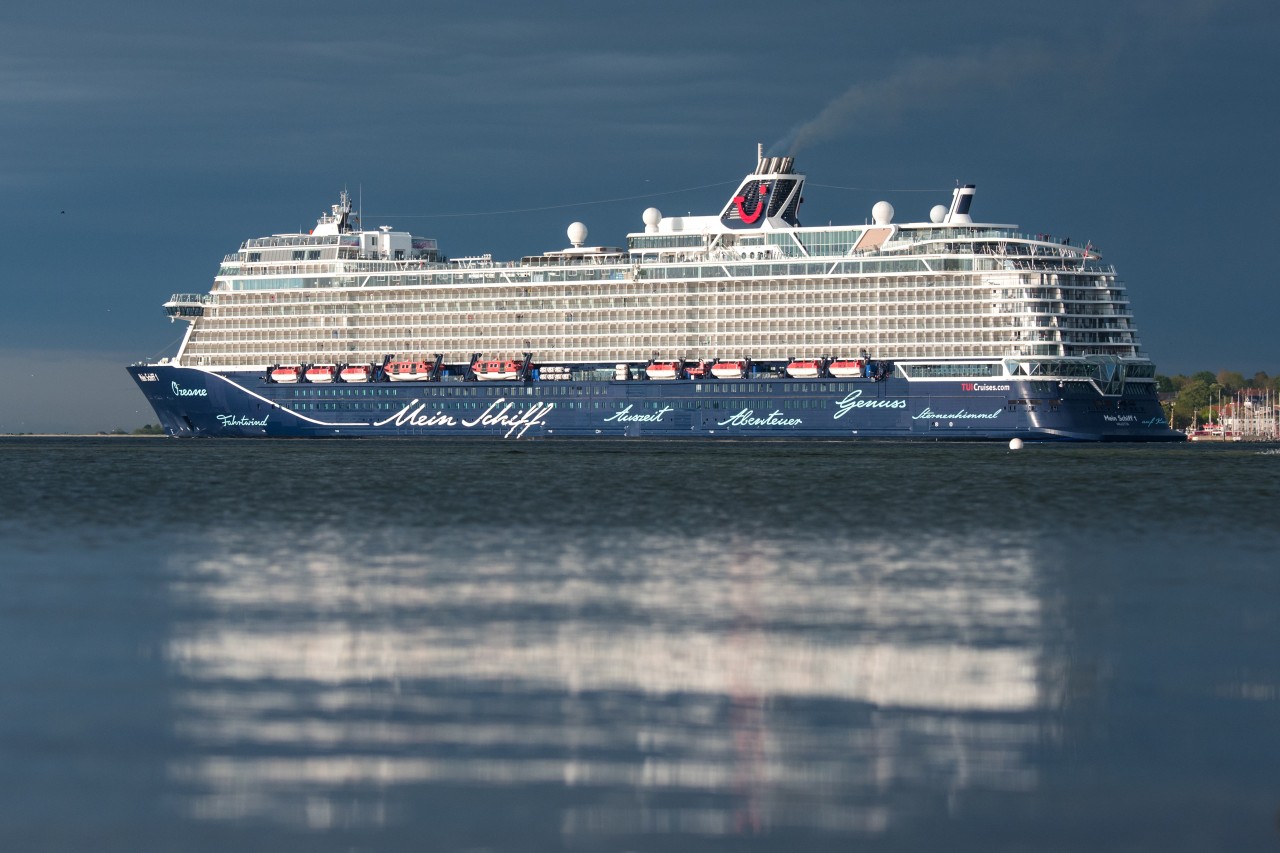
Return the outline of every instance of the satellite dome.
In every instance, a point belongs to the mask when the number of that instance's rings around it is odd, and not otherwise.
[[[883,200],[876,203],[872,209],[872,216],[874,224],[879,225],[886,225],[891,222],[894,214],[894,207],[888,202]]]
[[[930,218],[931,222],[937,224],[943,222],[948,210],[948,208],[944,205],[939,204],[932,207],[930,211]]]
[[[582,246],[586,241],[588,234],[588,230],[584,223],[578,222],[574,222],[567,228],[567,235],[570,242],[573,246],[578,247]]]
[[[662,214],[660,210],[654,207],[650,207],[645,210],[642,215],[642,219],[646,227],[646,232],[651,233],[656,233],[658,225],[662,219]]]

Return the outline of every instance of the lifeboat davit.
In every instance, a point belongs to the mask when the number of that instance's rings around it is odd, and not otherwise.
[[[646,374],[650,380],[671,380],[679,378],[681,369],[681,363],[677,361],[668,361],[664,362],[654,362],[646,367]]]
[[[839,378],[850,378],[862,376],[865,368],[865,362],[861,359],[838,359],[831,362],[828,369],[831,376]]]
[[[480,380],[513,380],[519,377],[521,365],[514,360],[489,360],[487,361],[478,361],[473,367],[476,378]]]
[[[818,378],[821,374],[821,361],[810,359],[798,359],[789,363],[786,368],[786,372],[790,377],[800,379],[813,379]]]
[[[300,367],[296,366],[280,366],[271,370],[270,377],[272,382],[284,384],[298,383],[301,372]]]
[[[742,379],[746,372],[746,364],[745,360],[728,359],[717,361],[711,368],[712,375],[719,379]]]
[[[369,365],[350,365],[343,368],[340,372],[339,376],[343,382],[352,383],[361,383],[369,381],[371,371]]]
[[[430,379],[432,365],[424,361],[405,360],[388,363],[385,368],[386,376],[392,381],[409,381],[413,380],[420,381]]]
[[[329,383],[333,381],[336,374],[336,368],[332,365],[311,365],[305,372],[305,377],[308,382],[315,383]]]

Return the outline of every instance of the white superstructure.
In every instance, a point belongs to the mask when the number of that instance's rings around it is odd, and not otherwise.
[[[377,364],[390,354],[414,359],[442,352],[446,363],[467,364],[474,352],[501,359],[533,352],[540,365],[589,365],[744,358],[781,365],[796,357],[851,356],[864,352],[897,362],[909,373],[912,358],[937,364],[974,359],[1014,359],[1023,364],[1050,362],[1044,373],[1070,375],[1074,365],[1125,362],[1131,378],[1155,373],[1141,352],[1124,285],[1091,247],[1018,232],[1016,226],[974,223],[968,213],[974,187],[957,187],[949,206],[937,205],[928,222],[895,223],[892,205],[876,203],[870,225],[803,227],[798,216],[805,176],[794,172],[791,157],[761,157],[718,216],[666,217],[652,207],[643,213],[644,230],[628,235],[626,249],[586,245],[587,229],[577,222],[569,228],[570,248],[506,263],[487,257],[445,260],[434,241],[385,227],[362,229],[345,194],[310,234],[283,234],[250,240],[224,260],[209,294],[176,294],[166,306],[171,316],[193,324],[173,363],[217,370],[264,370],[272,364]]]

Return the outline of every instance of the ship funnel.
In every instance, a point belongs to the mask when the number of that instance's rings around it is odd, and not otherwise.
[[[955,187],[951,204],[943,221],[947,223],[972,223],[969,212],[975,191],[975,185],[969,185]]]
[[[794,157],[762,157],[759,160],[757,165],[756,174],[760,175],[775,174],[791,174],[793,170]]]
[[[793,172],[794,157],[765,157],[762,147],[758,147],[758,160],[754,172],[748,173],[721,212],[720,221],[726,227],[731,229],[799,227],[798,212],[802,199],[803,175]]]

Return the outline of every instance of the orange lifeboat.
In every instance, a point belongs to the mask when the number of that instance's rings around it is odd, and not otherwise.
[[[513,380],[519,377],[521,365],[513,360],[490,360],[486,361],[478,361],[473,367],[473,372],[478,380]]]
[[[786,372],[790,377],[800,379],[813,379],[818,378],[821,374],[821,362],[813,359],[798,359],[789,363],[786,368]]]
[[[279,366],[271,370],[270,377],[272,382],[283,384],[298,383],[301,372],[300,366]]]
[[[711,368],[712,375],[719,379],[742,379],[746,372],[746,361],[738,359],[724,359],[716,362]]]
[[[367,365],[348,365],[341,370],[339,376],[343,382],[352,383],[360,383],[367,382],[370,377],[370,367]]]
[[[305,372],[306,381],[313,383],[329,383],[333,381],[336,374],[336,369],[334,365],[311,365]]]
[[[654,362],[646,367],[646,374],[650,380],[671,380],[679,378],[681,367],[681,363],[677,361],[665,361],[661,362]]]
[[[829,373],[834,377],[841,378],[850,378],[862,376],[865,368],[865,362],[861,359],[838,359],[831,362],[828,368]]]
[[[432,365],[424,361],[418,360],[405,360],[388,363],[385,368],[386,376],[392,381],[423,381],[430,378]]]

